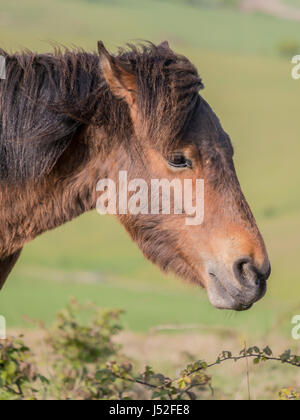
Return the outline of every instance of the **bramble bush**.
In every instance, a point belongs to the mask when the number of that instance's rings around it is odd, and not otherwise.
[[[66,308],[59,312],[51,328],[45,331],[49,352],[47,356],[48,364],[51,364],[51,370],[46,377],[40,373],[32,351],[23,343],[22,338],[0,341],[0,400],[43,400],[48,399],[69,400],[101,400],[105,399],[118,400],[131,399],[187,400],[204,399],[212,392],[211,379],[207,372],[212,367],[228,361],[238,362],[243,359],[252,359],[255,364],[271,361],[300,367],[300,356],[292,355],[289,349],[278,357],[274,356],[269,346],[262,350],[257,347],[244,349],[236,356],[226,351],[222,352],[216,361],[210,365],[203,361],[197,361],[188,365],[177,378],[171,379],[147,366],[143,373],[136,372],[133,363],[122,354],[121,346],[115,343],[113,337],[121,331],[120,320],[121,310],[102,310],[91,304],[83,305],[71,299]],[[300,400],[300,394],[292,389],[282,389],[277,396],[282,400]],[[91,314],[91,319],[85,323],[80,316],[82,312]]]
[[[37,387],[41,390],[45,384],[49,384],[47,379],[38,373],[35,365],[31,363],[31,353],[29,348],[25,346],[21,339],[21,335],[19,339],[9,339],[0,341],[0,400],[11,400],[20,399],[33,400],[37,399]]]

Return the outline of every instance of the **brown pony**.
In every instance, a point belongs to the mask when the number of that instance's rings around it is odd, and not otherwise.
[[[211,303],[218,308],[246,310],[266,293],[266,281],[270,274],[270,266],[264,243],[250,209],[243,195],[234,169],[232,144],[215,114],[198,92],[203,86],[194,66],[183,56],[175,54],[166,41],[157,47],[152,44],[139,47],[131,46],[114,56],[108,53],[103,44],[99,41],[97,54],[81,51],[57,50],[50,54],[36,54],[29,52],[11,55],[0,49],[6,61],[6,80],[0,80],[0,188],[1,203],[0,224],[0,288],[4,284],[24,245],[38,235],[64,223],[95,207],[97,198],[96,185],[99,179],[108,177],[117,180],[119,170],[127,170],[129,179],[142,177],[148,182],[154,178],[205,180],[205,221],[200,226],[189,226],[184,223],[182,214],[165,215],[125,214],[117,216],[146,257],[166,271],[171,271],[186,279],[206,288]]]

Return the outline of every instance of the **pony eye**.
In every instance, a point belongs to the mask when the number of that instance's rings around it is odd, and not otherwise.
[[[168,164],[173,167],[178,168],[192,168],[192,161],[186,158],[184,154],[182,153],[175,153],[168,157]]]

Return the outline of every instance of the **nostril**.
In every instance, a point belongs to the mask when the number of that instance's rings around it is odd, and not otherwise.
[[[263,271],[264,270],[257,269],[253,263],[252,259],[249,257],[241,258],[234,263],[233,268],[235,275],[238,280],[243,286],[252,287],[254,286],[259,287],[265,287],[266,281],[269,277],[271,272],[271,268],[268,263],[268,269]]]
[[[253,261],[249,258],[241,258],[235,262],[233,266],[234,273],[239,282],[244,285],[246,283],[248,283],[247,278],[249,274],[249,265],[250,267],[252,266],[251,261]]]
[[[269,263],[268,266],[267,270],[261,270],[254,268],[255,272],[256,272],[258,285],[263,282],[266,282],[270,276],[271,272],[271,267]]]

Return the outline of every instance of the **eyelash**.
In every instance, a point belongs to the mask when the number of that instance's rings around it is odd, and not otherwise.
[[[192,169],[192,162],[191,160],[186,158],[183,153],[174,153],[173,155],[169,156],[167,160],[169,165],[175,168],[187,168]]]

